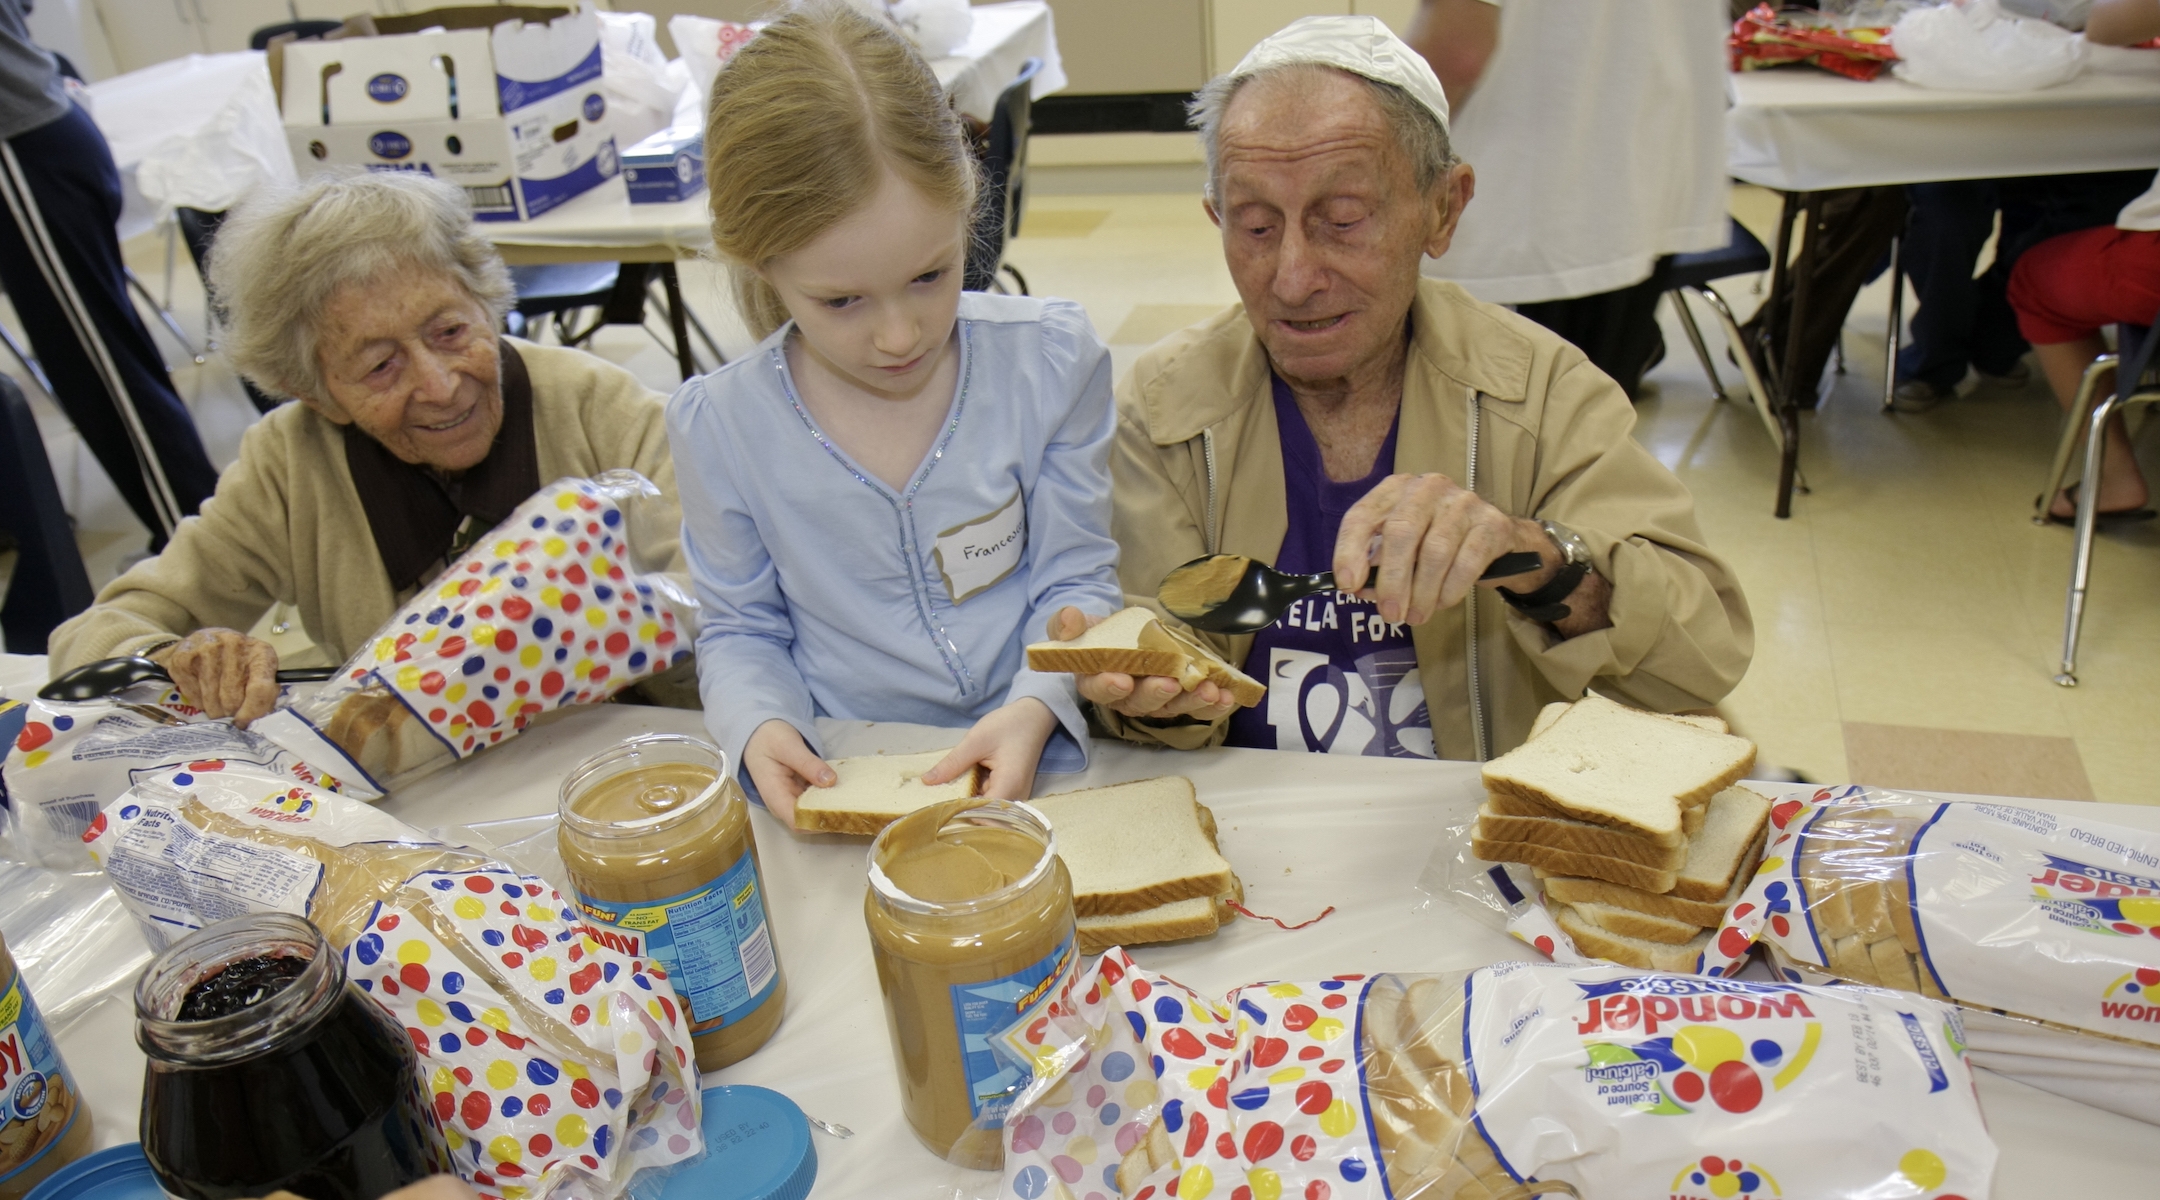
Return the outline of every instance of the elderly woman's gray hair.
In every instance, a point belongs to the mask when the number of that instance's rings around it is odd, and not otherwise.
[[[1412,168],[1420,192],[1430,192],[1458,162],[1446,131],[1433,113],[1401,87],[1324,64],[1300,63],[1267,68],[1247,75],[1222,75],[1209,80],[1188,104],[1189,124],[1198,131],[1206,160],[1206,198],[1213,204],[1219,195],[1219,138],[1221,122],[1236,94],[1258,79],[1277,79],[1289,86],[1330,76],[1348,76],[1368,86]]]
[[[434,273],[454,280],[488,309],[497,325],[515,301],[515,289],[497,251],[476,229],[462,188],[417,172],[326,174],[247,202],[218,229],[210,261],[210,289],[226,329],[221,343],[236,368],[259,387],[279,395],[326,399],[317,352],[327,305],[346,286],[392,285],[399,275]]]

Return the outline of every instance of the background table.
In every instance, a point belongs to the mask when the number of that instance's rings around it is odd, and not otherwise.
[[[1137,949],[1140,962],[1211,996],[1253,980],[1383,971],[1445,971],[1530,955],[1519,943],[1472,919],[1440,894],[1439,871],[1454,848],[1446,829],[1472,815],[1483,794],[1475,765],[1221,749],[1186,753],[1100,743],[1085,775],[1043,777],[1045,793],[1177,772],[1189,776],[1219,819],[1222,848],[1245,882],[1251,910],[1303,921],[1332,904],[1336,912],[1302,931],[1242,919],[1207,940]],[[754,816],[777,945],[790,992],[786,1017],[774,1039],[749,1059],[706,1080],[781,1089],[816,1116],[854,1129],[846,1142],[816,1134],[820,1171],[813,1197],[988,1197],[998,1177],[950,1168],[920,1147],[906,1127],[862,912],[866,843],[864,839],[791,834],[761,812]],[[1993,1195],[1999,1200],[2151,1195],[2154,1128],[1980,1072],[1980,1094],[2002,1154]],[[562,775],[575,763],[624,737],[651,731],[700,733],[699,713],[607,705],[562,713],[508,745],[412,786],[382,806],[421,828],[461,826],[551,812]],[[90,1102],[104,1146],[134,1139],[141,1070],[127,997],[113,996],[63,1029],[58,1039]],[[953,742],[954,731],[826,722],[833,754],[929,748]],[[2160,810],[2111,807],[2109,820],[2160,829]],[[2036,807],[2071,808],[2066,802],[2033,801]]]
[[[2086,74],[2058,87],[2023,93],[1976,93],[1920,88],[1886,75],[1865,84],[1806,67],[1736,73],[1729,77],[1728,164],[1733,177],[1785,193],[1773,264],[1772,304],[1777,302],[1788,261],[1793,218],[1805,215],[1807,230],[1815,229],[1816,193],[1825,189],[2160,167],[2160,51],[2120,51],[2106,58],[2130,70]],[[1765,321],[1789,320],[1786,362],[1767,364],[1770,389],[1784,432],[1775,515],[1789,516],[1799,451],[1798,414],[1803,398],[1795,387],[1799,333],[1809,305],[1809,279],[1818,238],[1803,237],[1788,314],[1771,311]],[[1893,289],[1890,341],[1897,338],[1900,290]],[[1886,391],[1895,366],[1886,364]]]

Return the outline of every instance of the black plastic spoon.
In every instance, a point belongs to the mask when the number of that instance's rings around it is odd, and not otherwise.
[[[1170,571],[1158,588],[1158,598],[1167,611],[1200,630],[1219,633],[1250,633],[1269,626],[1296,600],[1340,588],[1332,571],[1308,575],[1287,574],[1240,555],[1212,555],[1196,559]],[[1534,552],[1509,552],[1492,561],[1480,579],[1499,579],[1539,569],[1542,559]],[[1375,586],[1380,570],[1376,565],[1363,586]]]
[[[144,656],[123,656],[88,663],[51,680],[37,692],[41,699],[71,702],[99,699],[119,692],[139,683],[172,679],[165,667]],[[340,669],[333,666],[278,670],[276,676],[278,683],[319,682],[333,678]]]

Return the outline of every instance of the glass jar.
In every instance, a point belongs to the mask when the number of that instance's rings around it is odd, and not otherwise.
[[[908,1122],[924,1145],[956,1165],[989,1171],[1002,1167],[1002,1122],[1026,1076],[1012,1073],[1016,1063],[987,1049],[1002,1032],[1029,1021],[1046,1006],[1075,966],[1075,918],[1071,882],[1047,818],[1028,805],[1000,800],[963,799],[919,810],[885,827],[870,849],[865,910]]]
[[[747,802],[718,749],[694,737],[658,734],[632,738],[583,762],[564,779],[560,790],[558,848],[581,912],[601,940],[622,953],[659,962],[685,1008],[700,1071],[719,1070],[748,1056],[770,1039],[785,1011],[785,987],[771,930]]]
[[[0,941],[0,1200],[19,1200],[47,1176],[95,1148],[91,1115],[5,946]]]
[[[343,958],[310,922],[288,914],[260,912],[211,925],[168,947],[147,966],[135,989],[137,1041],[147,1056],[140,1132],[143,1149],[164,1192],[184,1200],[225,1200],[287,1190],[314,1200],[371,1200],[450,1167],[442,1133],[422,1088],[413,1045],[398,1021],[347,981]]]

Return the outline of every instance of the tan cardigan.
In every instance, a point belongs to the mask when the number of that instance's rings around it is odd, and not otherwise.
[[[1593,551],[1595,569],[1612,583],[1611,627],[1561,642],[1547,627],[1518,614],[1489,588],[1473,589],[1474,601],[1437,613],[1412,631],[1429,712],[1442,757],[1474,758],[1481,716],[1486,758],[1520,744],[1543,703],[1580,697],[1587,688],[1654,710],[1708,708],[1738,684],[1752,655],[1752,622],[1746,603],[1728,569],[1704,544],[1688,490],[1632,437],[1633,409],[1618,386],[1554,333],[1446,282],[1427,279],[1416,296],[1394,468],[1399,473],[1444,473],[1508,513],[1554,520],[1577,531]],[[1165,339],[1141,357],[1118,387],[1118,428],[1112,455],[1115,536],[1128,603],[1149,603],[1167,571],[1205,553],[1222,552],[1274,562],[1287,530],[1286,490],[1267,359],[1240,306]],[[1187,748],[1220,742],[1228,724],[1153,727],[1100,711],[1102,722],[1120,737]],[[1243,663],[1253,638],[1205,635],[1234,663]],[[1475,621],[1477,671],[1464,650]]]
[[[238,460],[221,474],[216,494],[179,526],[164,552],[137,565],[104,588],[93,606],[56,629],[49,638],[50,668],[54,674],[95,659],[135,653],[206,626],[248,630],[275,601],[294,605],[312,641],[343,662],[395,613],[398,603],[347,466],[342,428],[298,402],[271,411],[245,433]],[[519,342],[515,346],[529,373],[541,482],[617,468],[632,468],[658,485],[670,510],[678,504],[663,420],[664,399],[621,368],[583,351]],[[662,562],[677,558],[670,545],[652,548]],[[680,528],[671,511],[655,527]]]

